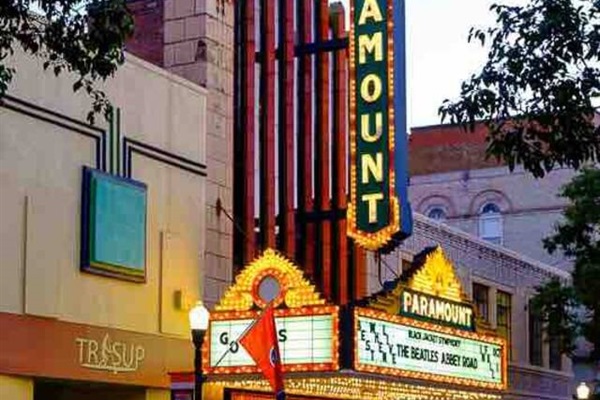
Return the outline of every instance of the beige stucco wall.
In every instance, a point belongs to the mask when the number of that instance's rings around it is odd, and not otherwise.
[[[108,398],[115,398],[121,400],[169,400],[171,394],[170,390],[160,389],[147,389],[135,387],[129,387],[121,385],[111,385],[95,386],[83,383],[61,382],[36,382],[32,379],[24,378],[16,378],[5,376],[0,376],[0,399],[32,400],[35,398],[58,400],[104,400]],[[6,388],[3,387],[5,383]]]
[[[93,140],[73,131],[71,122],[29,108],[34,114],[65,122],[68,127],[62,127],[0,106],[0,312],[23,313],[95,325],[121,328],[141,332],[189,336],[187,310],[175,308],[174,291],[182,291],[189,304],[199,298],[204,264],[205,178],[135,153],[132,160],[132,178],[148,184],[147,237],[147,283],[134,283],[83,273],[79,267],[80,207],[82,166],[95,167],[95,144]],[[128,55],[126,64],[104,86],[113,104],[121,109],[122,135],[205,165],[206,96],[204,89]],[[9,95],[82,122],[90,108],[89,98],[81,93],[74,95],[71,87],[74,79],[67,75],[56,78],[50,73],[40,74],[40,66],[30,58],[19,55],[9,61],[19,71],[9,89]],[[96,126],[107,130],[107,123],[100,117]]]
[[[33,380],[28,378],[17,377],[4,375],[0,375],[0,399],[7,400],[33,400]]]

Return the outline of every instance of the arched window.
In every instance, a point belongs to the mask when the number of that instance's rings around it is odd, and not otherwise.
[[[500,207],[494,203],[486,203],[481,209],[479,220],[479,235],[482,239],[495,244],[501,245],[503,242],[503,234],[502,217]]]
[[[447,216],[445,210],[441,207],[437,206],[430,208],[430,209],[427,214],[427,216],[431,219],[436,220],[441,222],[445,221]]]
[[[500,214],[501,212],[499,207],[494,203],[486,203],[482,208],[481,214]]]

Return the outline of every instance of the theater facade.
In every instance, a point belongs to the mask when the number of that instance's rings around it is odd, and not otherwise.
[[[204,390],[204,399],[267,399],[273,396],[267,381],[262,379],[253,361],[236,340],[269,302],[276,305],[276,323],[285,376],[286,393],[290,399],[440,399],[501,399],[507,387],[507,344],[482,322],[465,294],[451,264],[440,247],[427,249],[401,278],[389,283],[384,290],[369,297],[341,307],[327,303],[298,267],[274,250],[267,250],[241,272],[211,314],[211,320],[203,351],[203,371],[208,377]]]
[[[565,277],[555,269],[484,243],[472,236],[448,231],[444,226],[412,212],[408,200],[408,172],[404,30],[404,0],[359,0],[342,3],[325,0],[292,0],[220,1],[209,6],[187,7],[188,1],[165,2],[164,23],[164,67],[210,88],[208,133],[212,128],[223,141],[233,141],[226,162],[213,164],[226,183],[208,202],[209,242],[225,233],[231,236],[232,246],[221,246],[222,257],[206,259],[210,269],[225,275],[205,285],[204,300],[219,305],[212,314],[215,329],[236,326],[212,339],[219,350],[205,349],[206,398],[271,398],[266,385],[239,350],[234,333],[258,315],[262,306],[259,287],[283,296],[278,309],[281,318],[301,318],[296,331],[285,329],[279,340],[304,339],[315,325],[304,317],[317,318],[329,333],[314,343],[311,339],[298,345],[300,357],[287,363],[286,382],[292,398],[483,398],[565,400],[571,397],[569,361],[553,365],[551,356],[540,325],[528,315],[527,303],[536,286],[552,276]],[[409,272],[424,248],[440,245],[452,263],[454,276],[460,275],[464,291],[452,293],[413,287]],[[482,373],[470,357],[451,351],[456,342],[490,346],[494,332],[502,332],[510,348],[508,378],[502,363],[500,381]],[[296,288],[281,272],[268,279],[247,272],[264,256],[263,249],[276,249],[296,282],[311,282]],[[196,34],[183,28],[197,19],[210,20],[213,27]],[[407,348],[382,340],[386,335],[410,335]],[[386,284],[385,270],[402,276],[393,284]],[[234,275],[241,275],[224,295],[220,289]],[[190,386],[189,377],[175,377],[177,387]],[[153,37],[143,24],[138,24],[140,37]],[[420,335],[440,343],[418,339],[417,328],[427,331]],[[139,0],[146,10],[157,2]],[[360,339],[361,326],[367,326],[364,339]],[[486,313],[472,311],[474,303]],[[277,271],[282,261],[270,264]],[[232,256],[232,272],[226,259]],[[436,350],[442,343],[450,349]]]

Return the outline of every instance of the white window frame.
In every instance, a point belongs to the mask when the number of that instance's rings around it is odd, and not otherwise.
[[[504,241],[503,228],[503,219],[501,209],[496,202],[486,202],[481,208],[479,215],[478,225],[479,231],[479,236],[481,239],[494,244],[503,245]],[[492,235],[485,231],[489,229],[489,225],[494,223],[497,225],[496,230]],[[494,206],[499,212],[483,212],[489,206]]]

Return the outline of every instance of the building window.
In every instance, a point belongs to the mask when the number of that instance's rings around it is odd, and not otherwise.
[[[509,357],[510,360],[512,358],[511,333],[511,320],[512,316],[511,301],[512,299],[510,294],[502,291],[498,291],[497,294],[496,304],[497,306],[497,333],[506,340]]]
[[[528,307],[529,313],[529,361],[531,365],[539,366],[543,366],[543,321],[540,315],[535,312],[531,300]]]
[[[478,312],[478,315],[486,321],[489,321],[489,287],[477,283],[473,283],[473,301]]]
[[[503,240],[502,217],[500,209],[495,203],[487,203],[482,207],[479,219],[479,235],[482,239],[495,244],[501,245]]]
[[[445,211],[443,208],[439,207],[433,207],[428,211],[427,215],[429,218],[440,222],[445,221],[447,216]]]

